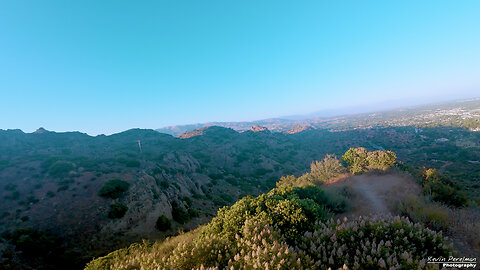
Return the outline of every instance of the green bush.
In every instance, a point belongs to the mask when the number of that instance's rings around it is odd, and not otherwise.
[[[18,253],[21,265],[12,264],[5,269],[71,269],[72,264],[77,265],[79,264],[79,255],[72,251],[70,252],[66,252],[63,240],[54,234],[27,227],[17,229],[7,236],[9,243],[15,246],[15,249]],[[0,259],[0,268],[4,269],[1,266],[5,266]]]
[[[439,173],[436,169],[425,169],[422,175],[422,183],[425,194],[431,196],[433,200],[457,207],[463,207],[468,205],[468,199],[465,193],[458,186],[454,184],[452,180],[448,177]]]
[[[53,247],[56,243],[56,238],[54,238],[42,231],[27,227],[28,228],[21,228],[14,231],[11,236],[11,241],[16,247],[16,249],[21,251],[27,255],[34,255],[39,254],[48,253],[48,249]]]
[[[441,234],[427,229],[404,218],[394,217],[381,218],[377,217],[361,217],[351,221],[327,220],[306,214],[314,209],[315,197],[323,197],[310,191],[305,194],[314,194],[314,198],[304,198],[304,203],[299,202],[298,196],[292,188],[274,190],[255,198],[242,199],[231,207],[220,210],[218,217],[205,227],[200,235],[190,234],[186,237],[172,238],[163,244],[157,243],[150,245],[146,243],[142,245],[136,244],[127,249],[120,250],[93,261],[87,265],[86,270],[113,269],[125,270],[130,269],[143,269],[147,270],[162,269],[422,269],[427,268],[426,260],[427,256],[438,257],[448,257],[452,251]],[[295,234],[286,237],[290,231]]]
[[[393,151],[384,151],[376,150],[378,151],[368,152],[364,147],[359,147],[355,148],[351,148],[345,152],[341,159],[347,163],[349,171],[353,174],[357,174],[365,172],[371,170],[380,170],[384,171],[391,167],[395,165],[396,155]]]
[[[170,219],[165,216],[166,215],[163,215],[159,216],[156,222],[155,227],[157,230],[162,231],[166,231],[171,229],[171,223]]]
[[[219,197],[222,198],[225,202],[229,203],[233,203],[235,201],[231,195],[227,194],[220,194]]]
[[[58,161],[57,161],[50,166],[48,170],[48,173],[53,176],[58,177],[66,176],[70,171],[74,170],[75,167],[74,166],[71,162],[60,160]]]
[[[128,182],[118,179],[114,179],[106,182],[105,182],[101,188],[98,193],[99,196],[109,198],[115,199],[120,197],[125,191],[127,191],[130,185]]]
[[[157,184],[160,188],[165,190],[166,189],[170,186],[169,185],[168,181],[164,180],[162,181],[157,181]]]
[[[269,193],[263,194],[255,198],[248,196],[243,198],[230,207],[224,207],[219,210],[217,216],[206,227],[205,234],[215,234],[224,235],[231,238],[238,234],[242,235],[242,229],[244,224],[247,219],[262,220],[272,224],[276,224],[284,236],[289,240],[293,241],[295,236],[311,227],[316,220],[326,220],[331,215],[327,205],[326,206],[327,198],[323,190],[310,186],[305,188],[282,187],[271,190]]]
[[[172,216],[175,221],[181,224],[184,224],[190,221],[190,216],[188,213],[184,208],[184,207],[176,202],[173,202],[172,205]]]
[[[443,206],[429,202],[423,198],[415,196],[411,196],[402,202],[397,206],[398,210],[402,216],[408,217],[410,219],[415,222],[420,222],[430,228],[437,231],[442,230],[444,231],[449,229],[449,214],[446,208]]]
[[[128,207],[121,203],[115,203],[111,205],[108,213],[108,218],[113,219],[118,219],[123,217],[127,211],[128,209]]]
[[[462,191],[454,188],[441,182],[429,182],[424,185],[424,193],[432,196],[433,200],[445,203],[445,204],[457,207],[463,207],[468,204],[468,200],[466,194]]]
[[[69,186],[67,185],[63,185],[57,188],[57,192],[61,192],[67,190],[68,190]]]
[[[184,201],[188,207],[191,207],[193,203],[193,202],[190,197],[186,196],[183,196],[182,199],[182,201]]]
[[[317,182],[326,182],[331,179],[341,174],[347,172],[343,166],[340,162],[335,155],[328,154],[322,161],[316,161],[311,163],[310,169],[310,173],[306,177],[310,178],[310,181],[314,183]]]
[[[207,194],[207,198],[210,197],[209,200],[213,202],[215,206],[222,207],[228,205],[228,204],[225,200],[218,196],[210,196],[210,194]]]
[[[189,216],[192,218],[194,218],[199,217],[200,213],[195,209],[193,208],[189,208],[188,211]]]
[[[282,186],[286,186],[303,187],[311,185],[320,185],[346,172],[346,170],[340,162],[335,155],[327,154],[322,161],[315,161],[311,163],[310,167],[310,171],[297,178],[293,175],[288,175],[280,178],[280,179],[277,183],[277,187]]]

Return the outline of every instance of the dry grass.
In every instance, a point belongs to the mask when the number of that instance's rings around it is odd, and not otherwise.
[[[407,216],[412,220],[416,222],[421,222],[431,229],[443,231],[452,241],[455,249],[459,255],[466,256],[480,256],[480,213],[478,209],[474,208],[452,208],[440,203],[434,202],[422,195],[422,189],[410,175],[404,174],[366,174],[356,176],[344,177],[323,186],[327,189],[334,190],[348,190],[350,194],[350,203],[351,207],[350,211],[342,216],[353,217],[360,215],[381,214],[386,214]]]
[[[153,255],[147,258],[153,262],[167,256],[167,255],[171,254],[174,249],[181,244],[192,244],[204,227],[205,226],[200,226],[197,228],[189,232],[180,234],[176,236],[167,238],[163,241],[157,241],[152,244],[147,241],[143,241],[143,243],[136,243],[127,248],[121,249],[113,252],[104,257],[99,258],[89,263],[85,269],[88,270],[127,269],[139,269],[141,260],[138,258],[144,258],[145,254]]]
[[[422,189],[416,184],[414,179],[405,175],[391,174],[383,175],[370,174],[372,175],[361,175],[355,176],[347,175],[343,175],[323,186],[327,189],[348,189],[352,195],[350,196],[351,206],[350,216],[376,214],[393,214],[395,205],[412,195],[419,195]]]
[[[480,256],[480,214],[478,209],[472,208],[452,208],[437,202],[433,202],[424,197],[412,196],[397,206],[396,214],[406,215],[415,222],[420,222],[435,230],[442,230],[444,234],[453,240],[454,249],[462,256]]]
[[[480,214],[478,209],[468,208],[462,209],[448,209],[449,217],[448,224],[448,228],[447,232],[453,238],[458,240],[456,248],[464,254],[472,256],[480,256]]]

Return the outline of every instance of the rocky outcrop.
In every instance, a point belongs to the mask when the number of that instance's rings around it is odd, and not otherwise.
[[[197,136],[203,135],[208,127],[204,127],[202,128],[197,129],[190,131],[188,131],[178,136],[179,138],[184,139],[185,139]]]
[[[268,129],[266,127],[258,125],[255,125],[251,126],[249,130],[253,132],[268,132]]]
[[[313,130],[314,128],[310,125],[296,125],[287,131],[285,132],[288,134],[293,134],[302,132],[308,130]]]

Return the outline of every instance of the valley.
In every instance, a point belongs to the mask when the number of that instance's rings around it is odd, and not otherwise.
[[[262,120],[249,122],[221,122],[201,123],[189,125],[167,126],[156,130],[162,133],[169,134],[174,136],[178,136],[186,132],[211,126],[219,126],[233,129],[240,132],[249,130],[251,126],[259,125],[267,128],[272,131],[292,134],[303,131],[307,129],[324,129],[334,131],[339,131],[374,128],[385,127],[437,127],[442,126],[459,127],[463,127],[473,131],[480,131],[480,98],[472,98],[474,99],[463,100],[416,106],[391,110],[376,111],[373,107],[370,113],[363,113],[351,114],[338,112],[338,116],[319,117],[309,118],[306,116],[297,120],[279,118]]]
[[[461,125],[425,125],[397,126],[389,122],[388,126],[358,126],[347,128],[301,128],[296,132],[274,132],[258,125],[242,132],[219,126],[204,127],[177,137],[145,129],[133,129],[118,134],[91,136],[77,132],[59,133],[40,129],[32,133],[25,133],[19,130],[0,130],[0,224],[2,257],[0,265],[12,265],[21,269],[33,264],[43,264],[48,269],[61,269],[67,265],[73,269],[80,269],[93,258],[146,239],[151,241],[160,240],[192,230],[211,221],[216,215],[219,208],[231,205],[248,195],[257,196],[274,188],[281,177],[291,175],[298,177],[308,172],[310,164],[330,153],[340,157],[350,148],[363,147],[370,151],[393,150],[397,158],[396,172],[391,176],[353,176],[325,186],[325,190],[348,186],[358,197],[349,199],[352,206],[348,212],[341,215],[353,218],[360,215],[387,214],[407,216],[438,230],[448,227],[458,212],[426,203],[422,210],[412,208],[415,200],[422,200],[425,189],[441,193],[432,199],[459,207],[465,207],[474,222],[478,214],[480,183],[480,133]],[[421,185],[423,175],[428,168],[434,168],[445,177],[441,186],[426,183]],[[36,250],[58,242],[53,252],[38,255],[36,262],[25,257],[31,249]],[[418,211],[437,211],[442,218],[442,226],[419,217]],[[464,239],[455,248],[465,253],[476,244]],[[28,236],[34,239],[31,247],[22,247],[19,238]],[[449,233],[460,240],[462,228],[451,225],[457,229]],[[443,199],[448,192],[454,192],[458,198],[453,201]],[[371,119],[368,115],[357,118]],[[478,230],[474,227],[465,230]]]

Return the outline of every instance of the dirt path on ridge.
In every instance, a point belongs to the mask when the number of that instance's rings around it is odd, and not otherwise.
[[[413,195],[417,195],[421,192],[420,188],[411,177],[392,174],[385,175],[361,175],[349,177],[325,186],[327,189],[347,187],[348,190],[352,191],[353,195],[351,199],[351,208],[348,214],[355,215],[382,214],[391,214],[398,203]]]

